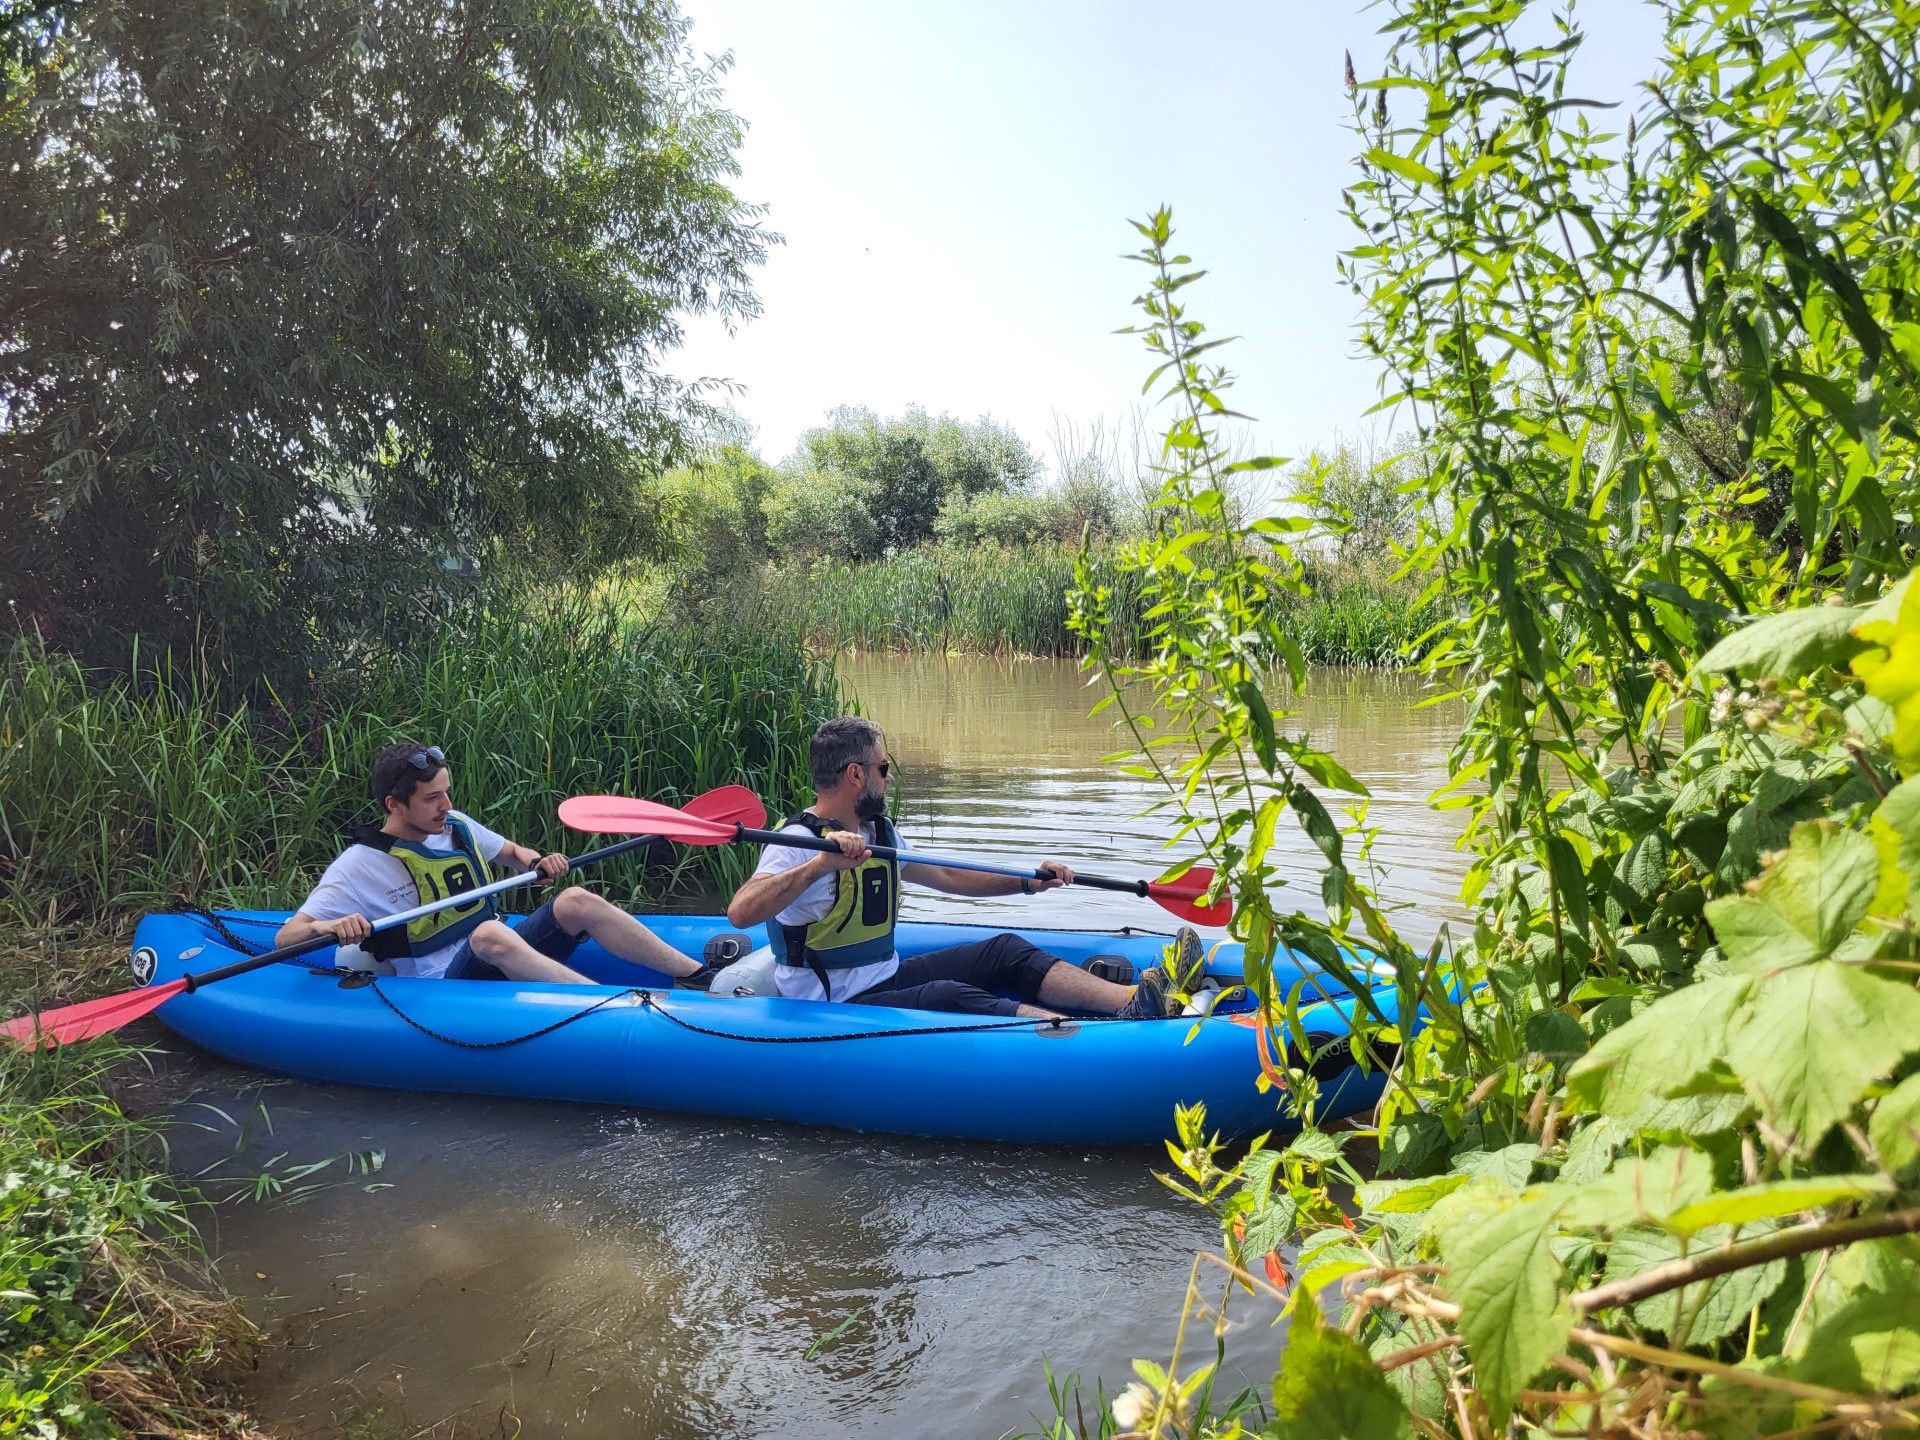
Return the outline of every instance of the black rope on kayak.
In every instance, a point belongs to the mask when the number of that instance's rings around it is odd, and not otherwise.
[[[748,1035],[708,1028],[678,1017],[657,1004],[649,991],[638,991],[641,1005],[678,1027],[707,1036],[753,1043],[816,1043],[984,1032],[1028,1027],[1058,1031],[1084,1023],[1102,1023],[1120,1020],[1119,1016],[1073,1017],[1041,1017],[1004,1020],[984,1024],[913,1027],[824,1035]]]
[[[506,1048],[549,1035],[617,1001],[634,996],[639,1006],[683,1029],[706,1036],[752,1043],[819,1043],[969,1033],[1025,1028],[1070,1032],[1070,1027],[1085,1023],[1101,1023],[1120,1020],[1116,1016],[1027,1018],[998,1021],[984,1024],[913,1027],[836,1034],[772,1036],[743,1034],[714,1029],[680,1018],[659,1005],[650,991],[635,989],[619,991],[538,1030],[505,1039],[477,1042],[450,1036],[426,1026],[399,1008],[380,986],[375,976],[354,987],[372,989],[385,1006],[406,1024],[430,1038],[464,1049],[482,1050]]]
[[[223,916],[196,904],[183,903],[163,913],[179,914],[193,917],[215,933],[222,943],[243,955],[256,956],[266,953],[268,947],[244,939],[232,931],[226,922],[278,928],[281,922],[260,920],[254,917],[236,915]]]
[[[539,1029],[514,1037],[489,1041],[468,1041],[433,1030],[402,1011],[380,987],[377,977],[370,977],[362,984],[354,987],[371,989],[392,1013],[416,1030],[433,1039],[462,1049],[485,1050],[505,1048],[531,1041],[560,1030],[611,1004],[630,996],[638,996],[643,1006],[648,1003],[647,993],[639,990],[625,990],[617,992]]]

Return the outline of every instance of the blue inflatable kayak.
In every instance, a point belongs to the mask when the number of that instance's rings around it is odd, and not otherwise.
[[[1172,1136],[1175,1105],[1205,1102],[1209,1129],[1237,1138],[1298,1128],[1283,1094],[1258,1090],[1257,1034],[1240,990],[1203,1019],[1023,1021],[685,990],[588,942],[567,963],[602,983],[592,986],[367,977],[333,969],[328,949],[174,997],[155,1013],[178,1034],[236,1063],[311,1080],[390,1088],[567,1100],[899,1134],[1029,1143],[1144,1144]],[[134,940],[134,970],[141,983],[163,982],[266,950],[285,913],[232,912],[213,921],[196,914],[155,914],[142,919]],[[1128,931],[1020,930],[1031,942],[1078,964],[1096,955],[1120,955],[1138,967],[1159,962],[1168,936]],[[1361,1112],[1379,1099],[1381,1077],[1335,1061],[1322,1080],[1321,1121]],[[642,916],[669,945],[693,955],[729,927],[721,916]],[[973,925],[901,922],[898,945],[908,955],[975,940],[997,930]],[[1315,1037],[1347,1034],[1353,1001],[1309,1005],[1302,1014]],[[1225,945],[1209,966],[1225,986],[1240,979],[1240,946]]]

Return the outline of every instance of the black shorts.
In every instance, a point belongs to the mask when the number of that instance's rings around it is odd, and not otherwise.
[[[566,962],[580,943],[580,937],[569,933],[555,920],[553,902],[549,901],[514,927],[516,934],[540,954],[558,962]],[[464,942],[444,973],[445,979],[486,980],[503,980],[508,978],[494,966],[474,954],[470,942]]]
[[[897,972],[885,981],[852,997],[852,1003],[884,1005],[941,1012],[1013,1016],[1019,1003],[1035,1003],[1047,972],[1061,960],[1015,934],[1005,932],[989,939],[903,959]],[[1021,997],[1019,1001],[1006,998],[1008,990]]]

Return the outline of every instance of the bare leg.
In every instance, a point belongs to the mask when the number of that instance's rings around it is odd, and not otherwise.
[[[553,901],[555,920],[572,935],[586,934],[613,955],[676,978],[692,974],[701,968],[701,963],[673,949],[634,918],[591,891],[575,886],[562,891]]]
[[[1022,1003],[1017,1006],[1016,1015],[1022,1018],[1033,1019],[1061,1019],[1065,1017],[1056,1012],[1029,1003]]]
[[[511,979],[535,982],[570,984],[595,984],[588,977],[536,951],[505,924],[492,919],[477,928],[468,941],[474,954]]]
[[[1116,1014],[1126,1005],[1133,993],[1132,989],[1100,978],[1067,961],[1059,961],[1047,971],[1040,988],[1038,999],[1048,1004],[1083,1013]],[[1035,1009],[1036,1016],[1052,1013]],[[1022,1007],[1022,1015],[1034,1007]]]

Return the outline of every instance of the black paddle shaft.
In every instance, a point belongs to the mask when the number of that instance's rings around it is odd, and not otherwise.
[[[201,986],[230,978],[337,944],[336,936],[325,933],[200,974],[185,976],[185,992],[189,994]],[[571,859],[568,873],[647,845],[658,837],[650,835],[639,835]],[[461,903],[461,897],[449,897],[448,909]],[[376,922],[372,927],[376,932],[387,927],[390,922]]]
[[[910,863],[941,866],[1043,881],[1055,878],[1048,872],[1037,869],[1030,871],[978,862],[927,858],[913,851],[869,843],[871,853],[882,858],[895,859]],[[808,834],[801,835],[736,826],[736,841],[836,853],[840,849],[833,840]],[[1076,872],[1073,884],[1144,897],[1150,897],[1149,883],[1143,880],[1125,880]]]

